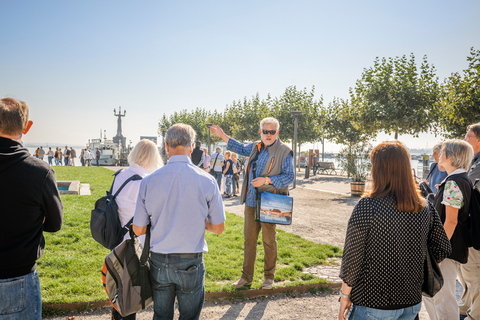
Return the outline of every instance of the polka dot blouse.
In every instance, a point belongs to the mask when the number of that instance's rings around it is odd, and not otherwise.
[[[403,212],[397,209],[396,202],[388,196],[383,198],[375,198],[365,197],[360,200],[355,207],[348,223],[340,276],[346,284],[352,287],[351,300],[353,304],[380,309],[398,309],[417,304],[422,301],[421,287],[423,282],[424,262],[427,252],[427,241],[437,261],[441,261],[449,255],[451,247],[439,217],[432,205],[416,213]]]

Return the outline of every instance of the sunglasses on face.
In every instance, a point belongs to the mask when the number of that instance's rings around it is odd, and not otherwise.
[[[271,135],[275,135],[277,132],[277,130],[266,130],[262,129],[262,133],[265,135],[269,134]]]

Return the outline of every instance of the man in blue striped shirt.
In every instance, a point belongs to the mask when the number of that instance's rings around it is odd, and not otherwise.
[[[294,176],[293,158],[291,149],[283,143],[278,137],[280,125],[276,118],[264,118],[260,124],[261,141],[245,144],[239,142],[225,134],[221,128],[215,125],[211,126],[210,131],[227,143],[227,149],[250,158],[242,188],[241,197],[241,203],[245,203],[244,238],[244,260],[241,278],[232,285],[239,288],[252,284],[257,243],[260,230],[262,230],[262,236],[265,255],[264,260],[264,281],[261,289],[273,289],[274,277],[277,257],[276,224],[264,223],[254,220],[256,193],[267,192],[283,194],[288,194],[288,185],[293,182]]]

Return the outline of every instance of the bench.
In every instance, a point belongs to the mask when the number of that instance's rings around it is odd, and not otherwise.
[[[337,173],[333,162],[321,162],[319,161],[317,165],[317,172],[319,172],[323,174],[334,174],[336,175]]]

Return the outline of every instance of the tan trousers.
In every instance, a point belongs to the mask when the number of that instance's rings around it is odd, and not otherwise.
[[[242,277],[250,283],[253,279],[256,256],[257,244],[260,228],[262,231],[262,237],[264,249],[264,275],[265,279],[274,279],[277,256],[276,228],[276,224],[263,223],[254,220],[255,207],[250,207],[245,205],[244,216],[245,214],[244,223],[244,260],[242,273]]]
[[[468,262],[459,266],[458,279],[464,288],[464,290],[459,308],[462,315],[469,315],[469,319],[480,320],[480,251],[473,248],[469,248]]]
[[[457,270],[459,263],[453,260],[447,258],[442,261],[440,267],[444,280],[444,284],[442,288],[433,298],[423,297],[423,302],[427,312],[431,320],[454,320],[459,319],[459,310],[455,295],[457,272]]]

